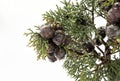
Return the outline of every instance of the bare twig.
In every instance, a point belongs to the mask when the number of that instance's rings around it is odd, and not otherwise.
[[[80,51],[81,50],[70,49],[68,48],[69,51],[74,52],[79,55],[83,55],[85,54]]]
[[[96,45],[97,49],[104,55],[104,53],[100,47]]]
[[[97,48],[103,55],[104,53],[100,47],[96,45],[92,39],[88,36],[89,39],[95,47],[95,44]]]
[[[95,7],[94,9],[95,0],[93,0],[92,3],[92,22],[94,25],[94,11]]]

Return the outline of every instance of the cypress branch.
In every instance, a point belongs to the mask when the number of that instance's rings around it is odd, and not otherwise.
[[[33,29],[28,29],[29,32],[25,33],[26,34],[24,35],[29,37],[29,41],[28,46],[32,47],[36,51],[38,60],[42,58],[45,59],[48,57],[51,61],[52,62],[54,62],[58,60],[65,59],[64,64],[64,68],[67,69],[68,73],[69,74],[77,81],[102,81],[100,80],[109,81],[119,81],[120,79],[120,57],[116,58],[116,57],[112,58],[113,55],[116,55],[116,53],[120,52],[119,32],[116,37],[113,37],[113,39],[110,39],[106,33],[107,26],[104,30],[98,30],[95,26],[95,22],[94,24],[95,17],[102,17],[107,20],[108,11],[113,7],[110,6],[115,4],[113,3],[116,3],[116,0],[84,0],[72,2],[71,0],[67,1],[68,0],[64,0],[60,2],[65,6],[62,7],[56,6],[57,8],[56,10],[52,10],[48,11],[44,14],[43,15],[43,20],[46,21],[45,26],[46,27],[40,26],[36,26],[36,31],[31,30]],[[102,45],[106,48],[105,49],[101,48],[101,44]],[[104,41],[105,36],[109,38]],[[113,24],[113,26],[116,25],[120,26],[118,24]],[[109,35],[110,33],[111,32],[107,32]],[[117,0],[118,4],[120,2]],[[114,35],[115,36],[115,35],[114,31],[113,33]],[[109,25],[110,23],[106,24]],[[111,31],[113,30],[108,29]]]

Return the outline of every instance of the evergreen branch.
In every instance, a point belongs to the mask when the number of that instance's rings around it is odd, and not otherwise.
[[[40,59],[41,57],[44,58],[48,55],[47,50],[45,50],[49,48],[48,43],[51,43],[51,45],[54,45],[52,50],[54,50],[52,53],[55,59],[57,57],[56,54],[56,49],[55,48],[57,47],[58,49],[62,47],[62,48],[67,49],[63,51],[64,53],[67,51],[65,60],[64,65],[64,66],[68,71],[69,74],[77,80],[75,81],[100,81],[103,79],[107,81],[116,81],[120,80],[120,69],[119,71],[120,65],[120,60],[116,59],[112,60],[111,58],[111,54],[114,53],[119,52],[119,45],[112,45],[114,41],[110,42],[110,45],[102,39],[100,39],[100,43],[104,45],[105,47],[105,51],[102,50],[97,43],[94,42],[94,39],[91,38],[94,37],[92,33],[95,32],[99,32],[94,30],[96,30],[96,28],[94,23],[95,15],[97,15],[103,17],[105,17],[107,14],[103,11],[96,4],[98,0],[81,0],[81,2],[79,4],[77,1],[75,5],[71,0],[67,1],[68,0],[64,0],[60,2],[64,5],[63,7],[55,6],[58,8],[55,10],[50,10],[50,11],[43,14],[43,19],[47,21],[46,22],[45,24],[50,25],[54,32],[53,31],[54,35],[49,39],[45,39],[44,41],[44,37],[41,37],[39,33],[35,32],[31,29],[30,28],[28,33],[24,33],[25,36],[30,36],[28,46],[33,47],[37,54],[37,58]],[[60,37],[59,39],[59,35],[55,38],[55,35],[56,37],[56,32],[60,31],[59,30],[63,32],[62,35],[60,33]],[[57,43],[55,43],[56,40],[59,44],[59,42],[62,41],[60,45],[57,45]],[[55,27],[58,27],[57,24],[63,28],[61,29]],[[67,37],[66,34],[67,35],[72,37],[69,39],[66,38]],[[97,60],[99,60],[102,62],[98,64],[97,64]],[[113,46],[114,50],[110,49],[110,46]],[[37,29],[35,30],[40,30],[39,27],[36,26]],[[110,3],[114,1],[115,0],[109,0]],[[96,47],[98,50],[98,51],[94,48]],[[64,38],[63,34],[64,35],[65,35],[66,37]],[[47,35],[50,33],[49,31]],[[54,41],[53,40],[54,37],[55,39]],[[59,54],[61,55],[61,51]],[[50,58],[52,58],[51,56],[50,54]],[[109,4],[109,3],[107,4],[108,6]],[[100,53],[97,52],[100,51]],[[100,55],[102,54],[103,56]]]
[[[33,47],[34,51],[35,50],[37,54],[37,60],[39,60],[42,56],[42,59],[45,59],[46,55],[46,51],[45,51],[47,47],[46,46],[46,41],[43,39],[42,38],[39,33],[33,31],[32,29],[28,29],[29,32],[28,33],[24,33],[25,36],[30,36],[28,45],[26,46]],[[34,26],[38,29],[39,27]]]

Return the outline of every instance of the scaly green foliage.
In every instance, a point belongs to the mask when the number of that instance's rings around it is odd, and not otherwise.
[[[45,59],[46,55],[46,47],[47,49],[46,41],[40,37],[39,33],[35,31],[35,32],[31,29],[27,29],[30,31],[26,33],[23,34],[26,36],[30,36],[28,46],[30,47],[34,47],[35,52],[36,50],[37,56],[37,60],[39,60],[42,56],[42,59]],[[36,30],[39,30],[39,27],[37,26],[35,26]]]
[[[54,29],[59,26],[63,28],[64,30],[64,34],[70,36],[70,44],[66,46],[62,45],[58,46],[59,47],[64,47],[66,51],[65,61],[63,66],[68,72],[71,76],[71,77],[75,78],[76,81],[119,81],[120,79],[120,59],[115,57],[113,60],[112,57],[115,53],[118,53],[120,49],[119,47],[120,43],[115,40],[109,40],[105,41],[104,38],[106,35],[104,36],[105,31],[102,31],[102,37],[100,31],[96,28],[94,23],[95,17],[100,17],[107,18],[107,11],[105,7],[108,6],[113,5],[115,1],[116,0],[82,0],[80,1],[76,0],[75,2],[63,0],[63,1],[60,2],[63,4],[63,7],[55,6],[57,7],[56,10],[51,10],[43,14],[43,19],[47,22],[44,24],[52,25],[50,26]],[[47,53],[48,45],[48,41],[52,41],[52,38],[47,40],[43,39],[40,35],[39,32],[35,32],[30,29],[29,30],[30,31],[29,33],[25,33],[26,36],[30,36],[29,43],[28,45],[31,47],[34,47],[34,50],[36,50],[38,57],[39,60],[42,56],[42,58],[47,58],[45,57],[49,55]],[[105,47],[105,49],[101,48],[97,43],[97,42]],[[37,25],[37,30],[40,30],[38,26]]]

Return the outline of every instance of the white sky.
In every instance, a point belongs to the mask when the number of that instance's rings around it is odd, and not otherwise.
[[[54,63],[52,63],[48,61],[41,61],[43,60],[37,61],[36,54],[33,50],[34,49],[26,47],[28,40],[23,34],[29,28],[33,28],[34,25],[41,25],[42,21],[42,17],[41,15],[50,9],[55,9],[55,6],[57,3],[58,5],[60,0],[18,0],[0,0],[0,81],[74,81],[74,79],[70,78],[65,70],[62,66],[63,65],[63,61],[58,61]],[[98,23],[101,24],[101,23],[102,22]]]

